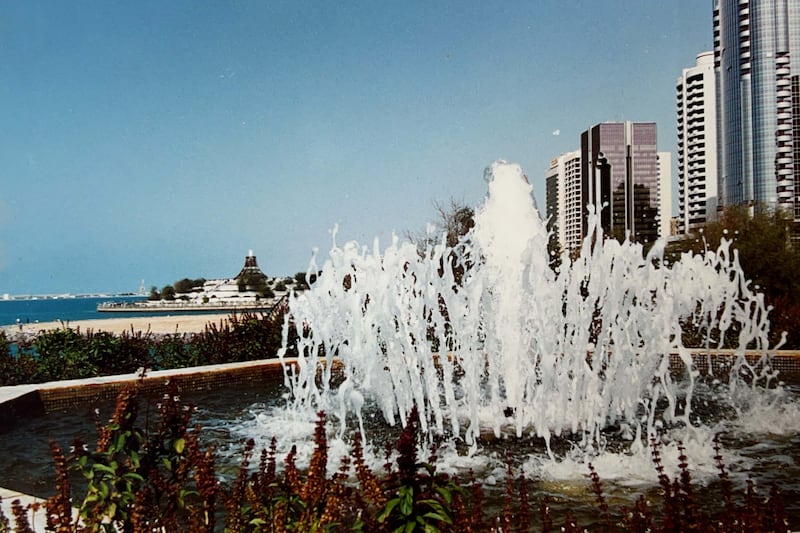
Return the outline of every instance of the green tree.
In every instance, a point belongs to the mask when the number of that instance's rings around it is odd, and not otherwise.
[[[192,292],[193,289],[197,287],[201,287],[205,284],[206,280],[203,278],[192,279],[186,278],[182,279],[174,282],[173,287],[176,294],[184,294]]]
[[[173,284],[174,289],[177,294],[183,294],[191,292],[192,288],[193,288],[192,281],[187,278],[182,279],[177,281]]]
[[[732,249],[738,254],[740,265],[747,279],[751,280],[754,288],[763,293],[768,304],[774,307],[770,314],[773,336],[772,342],[776,342],[783,330],[788,334],[786,348],[800,348],[800,332],[797,328],[800,318],[800,250],[791,246],[792,220],[783,210],[758,209],[751,217],[747,208],[738,206],[726,209],[718,220],[708,223],[691,238],[672,244],[667,251],[666,257],[672,261],[677,260],[681,253],[702,253],[706,250],[716,250],[723,239],[730,240]]]
[[[237,280],[237,284],[239,292],[254,291],[260,296],[265,297],[268,289],[267,277],[263,274],[255,273],[250,272],[245,274]]]
[[[148,298],[148,300],[152,301],[156,301],[161,300],[161,294],[157,288],[158,287],[152,286],[149,293]]]
[[[161,295],[163,299],[169,301],[175,301],[176,291],[172,285],[167,285],[162,288]]]
[[[297,290],[304,290],[309,288],[306,278],[306,272],[297,272],[294,277],[295,282],[295,286]]]
[[[800,250],[792,248],[790,239],[791,221],[785,212],[760,209],[751,217],[746,208],[737,206],[726,209],[717,221],[709,222],[695,234],[694,238],[679,241],[668,250],[671,259],[676,260],[681,252],[702,253],[707,249],[717,250],[723,238],[732,241],[731,247],[738,252],[740,264],[747,278],[771,299],[781,295],[791,295],[800,296]]]

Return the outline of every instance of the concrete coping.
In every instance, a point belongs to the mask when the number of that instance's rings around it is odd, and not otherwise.
[[[0,387],[0,405],[8,401],[31,392],[48,390],[77,388],[90,385],[125,384],[133,383],[142,379],[141,372],[95,377],[91,378],[55,381],[42,383]],[[280,360],[276,358],[232,363],[163,370],[147,370],[144,376],[144,380],[162,380],[174,377],[208,373],[224,373],[230,371],[240,371],[244,369],[260,366],[280,366]],[[293,362],[292,358],[284,360],[288,362]]]

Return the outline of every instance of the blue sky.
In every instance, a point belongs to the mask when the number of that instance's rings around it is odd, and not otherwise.
[[[159,287],[183,278],[235,276],[250,248],[268,275],[291,275],[306,268],[314,247],[325,253],[330,247],[330,228],[339,224],[338,239],[388,243],[392,233],[422,230],[435,216],[434,204],[456,200],[477,206],[485,195],[484,168],[498,158],[520,163],[531,180],[539,205],[544,207],[544,175],[551,157],[578,147],[581,130],[604,120],[657,121],[660,150],[675,151],[675,79],[701,52],[712,48],[711,4],[695,0],[446,2],[162,1],[6,2],[0,20],[0,294],[135,291],[141,282]]]

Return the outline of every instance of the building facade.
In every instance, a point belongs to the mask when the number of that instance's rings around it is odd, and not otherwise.
[[[718,179],[717,162],[717,140],[716,95],[713,51],[698,54],[695,66],[683,70],[676,83],[677,119],[677,151],[679,220],[679,233],[684,234],[692,233],[716,216]]]
[[[800,221],[800,138],[799,134],[800,107],[800,0],[713,0],[714,64],[717,88],[718,152],[719,176],[718,192],[721,206],[746,205],[754,209],[783,208]]]
[[[673,197],[672,192],[672,154],[669,152],[658,152],[658,181],[659,185],[658,192],[659,202],[658,225],[659,223],[658,236],[661,238],[667,239],[674,235],[672,228],[672,201]]]
[[[600,207],[600,223],[607,235],[620,239],[629,236],[631,240],[645,244],[654,242],[659,236],[661,217],[659,165],[657,147],[657,128],[654,122],[603,122],[581,133],[581,206],[593,205]],[[587,229],[587,220],[582,217],[582,232],[585,236]]]
[[[548,228],[557,239],[560,246],[565,249],[573,249],[579,247],[582,239],[582,220],[580,166],[580,151],[572,151],[561,155],[553,159],[546,174],[547,214]]]

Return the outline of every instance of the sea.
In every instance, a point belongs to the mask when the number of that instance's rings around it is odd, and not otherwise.
[[[31,323],[55,321],[72,321],[103,318],[112,318],[117,315],[97,312],[98,304],[106,302],[129,302],[144,301],[147,297],[139,296],[94,296],[76,297],[39,297],[0,299],[0,326],[14,325],[20,323]],[[133,316],[127,312],[125,316]]]

